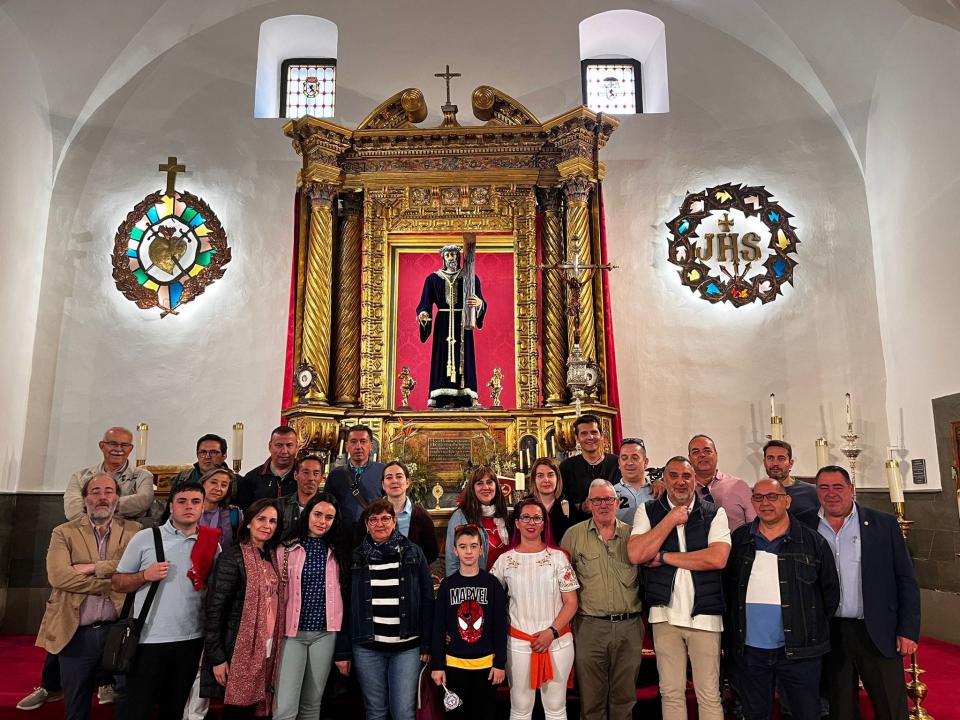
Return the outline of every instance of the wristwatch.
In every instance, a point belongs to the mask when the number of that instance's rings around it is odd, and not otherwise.
[[[665,565],[665,558],[664,560],[665,551],[661,549],[659,552],[658,556],[658,560],[661,565]]]
[[[548,629],[550,630],[553,635],[555,639],[559,639],[560,636],[558,631],[555,627],[551,625]]]

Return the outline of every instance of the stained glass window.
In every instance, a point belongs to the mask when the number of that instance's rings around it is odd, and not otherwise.
[[[286,60],[282,63],[280,97],[281,117],[294,119],[309,115],[320,118],[334,117],[335,99],[336,59],[297,58]]]
[[[611,60],[582,60],[582,79],[584,104],[592,111],[614,114],[629,114],[642,113],[642,97],[640,89],[640,63],[634,60],[622,59]]]

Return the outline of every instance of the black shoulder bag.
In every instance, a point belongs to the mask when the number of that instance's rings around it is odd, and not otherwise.
[[[159,587],[159,581],[152,581],[138,618],[133,616],[133,608],[136,592],[127,593],[118,621],[111,626],[107,633],[101,667],[109,674],[126,674],[132,669],[144,624]],[[157,562],[163,562],[165,559],[159,527],[153,527],[153,535]]]

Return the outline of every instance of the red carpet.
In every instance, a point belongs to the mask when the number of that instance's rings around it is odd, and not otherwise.
[[[18,635],[0,636],[0,720],[52,720],[63,717],[63,706],[61,702],[51,703],[36,711],[28,712],[16,710],[15,705],[38,684],[45,653],[33,645],[34,637]],[[960,672],[960,647],[925,637],[920,644],[920,665],[928,671],[923,677],[929,688],[927,700],[923,706],[938,720],[960,720],[960,709],[951,694]],[[634,714],[653,720],[657,705],[653,687],[640,689],[644,696],[638,706],[642,706],[642,712]],[[94,706],[93,720],[111,720],[114,714],[112,706]],[[873,720],[873,714],[866,697],[862,696],[861,706],[864,720]],[[691,707],[691,718],[696,718],[695,710]]]

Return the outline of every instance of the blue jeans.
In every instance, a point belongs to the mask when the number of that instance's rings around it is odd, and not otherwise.
[[[361,646],[353,646],[353,665],[356,670],[364,701],[367,720],[386,720],[389,716],[393,720],[415,720],[417,688],[421,667],[419,647],[396,652],[367,649]]]
[[[738,692],[744,720],[767,720],[773,716],[775,686],[779,689],[789,705],[793,720],[819,720],[820,713],[819,687],[821,671],[821,658],[787,659],[783,648],[773,649],[762,649],[744,645],[743,654],[733,658],[734,684]]]

